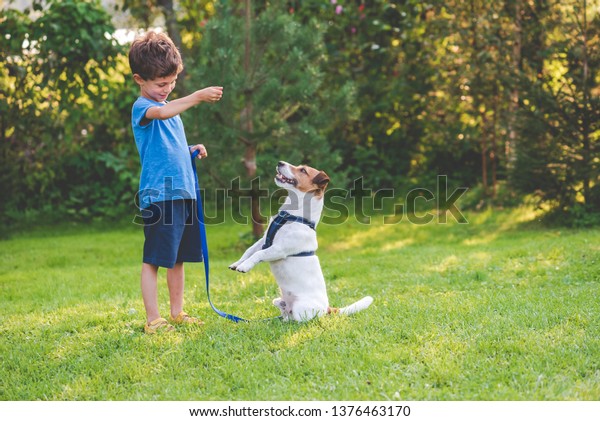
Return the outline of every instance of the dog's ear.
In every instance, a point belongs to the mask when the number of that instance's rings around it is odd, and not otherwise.
[[[325,190],[325,189],[330,181],[329,177],[325,172],[321,171],[313,178],[312,182],[319,187],[320,190]]]

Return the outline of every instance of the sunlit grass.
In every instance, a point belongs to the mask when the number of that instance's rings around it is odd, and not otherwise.
[[[280,323],[277,319],[236,325],[213,314],[206,301],[202,265],[187,265],[186,310],[205,319],[206,326],[181,328],[173,335],[148,336],[143,333],[144,311],[139,289],[140,256],[143,237],[139,227],[63,226],[30,230],[0,243],[0,400],[386,400],[597,400],[600,396],[600,302],[597,297],[600,277],[600,230],[547,229],[540,226],[533,211],[522,209],[467,214],[468,224],[458,224],[450,218],[446,224],[412,225],[406,221],[387,226],[381,217],[366,225],[351,219],[341,225],[319,225],[319,251],[332,305],[342,306],[369,294],[376,300],[370,309],[351,317],[328,317],[301,325]],[[231,224],[209,227],[212,297],[220,309],[251,319],[269,318],[278,314],[271,302],[278,290],[266,264],[258,265],[250,274],[238,274],[226,269],[245,250],[239,239],[250,228]],[[160,271],[160,310],[166,315],[168,299],[164,271]]]

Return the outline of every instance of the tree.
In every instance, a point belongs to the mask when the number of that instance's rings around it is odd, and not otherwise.
[[[349,173],[350,181],[363,178],[366,183],[376,189],[385,187],[396,188],[402,183],[406,183],[413,171],[415,158],[419,153],[419,146],[425,126],[425,120],[421,119],[431,82],[433,68],[428,65],[426,45],[431,41],[422,37],[425,20],[421,18],[426,6],[417,1],[366,1],[332,2],[313,0],[289,2],[295,14],[305,21],[317,18],[325,30],[325,40],[327,59],[321,66],[327,85],[341,91],[349,80],[356,90],[355,113],[354,118],[341,118],[334,122],[336,128],[328,134],[333,147],[338,150],[343,160],[341,168]]]
[[[97,188],[96,182],[100,183],[115,175],[110,168],[110,157],[102,155],[101,143],[95,137],[103,122],[114,120],[115,102],[121,89],[114,89],[111,73],[118,64],[117,56],[122,49],[111,36],[114,31],[110,17],[98,2],[87,2],[50,0],[44,3],[37,1],[32,4],[38,18],[32,20],[28,11],[5,10],[0,20],[0,108],[0,147],[3,185],[5,197],[1,202],[3,212],[37,208],[52,211],[71,206],[73,210],[89,209],[91,192],[107,194],[107,190]],[[117,183],[113,183],[113,189],[105,199],[114,207]],[[95,210],[104,206],[96,200]]]
[[[332,185],[341,186],[360,177],[368,188],[426,186],[444,173],[454,185],[482,186],[482,203],[492,202],[498,183],[537,197],[550,208],[578,214],[600,210],[599,101],[600,21],[598,0],[567,0],[563,2],[508,0],[497,2],[434,0],[425,3],[418,0],[289,0],[282,2],[239,0],[122,0],[133,16],[144,26],[161,24],[180,45],[187,73],[177,86],[182,93],[208,85],[224,85],[226,94],[219,104],[201,106],[184,114],[189,141],[206,143],[211,157],[200,166],[213,177],[202,179],[204,186],[221,187],[250,198],[254,236],[262,233],[260,199],[266,187],[272,187],[273,168],[278,160],[302,161],[335,173]],[[136,86],[130,82],[122,48],[112,40],[110,18],[97,1],[35,1],[36,16],[5,9],[0,19],[0,136],[1,180],[7,199],[1,202],[2,213],[36,207],[102,214],[136,183],[138,164],[127,121]]]
[[[224,97],[215,107],[199,107],[196,112],[185,115],[188,137],[197,135],[197,140],[206,143],[213,158],[206,161],[203,167],[221,181],[221,187],[232,188],[230,181],[245,173],[245,182],[252,184],[247,189],[251,200],[253,235],[260,236],[263,230],[259,204],[261,187],[272,186],[275,165],[282,159],[296,163],[307,162],[317,167],[330,168],[337,166],[340,162],[327,143],[324,135],[332,120],[346,112],[351,90],[334,92],[323,84],[324,77],[320,66],[325,57],[321,26],[313,21],[301,25],[288,10],[267,2],[223,2],[207,24],[199,48],[191,51],[197,65],[189,70],[190,84],[195,86],[224,85]],[[231,156],[241,158],[240,164],[224,165]],[[238,191],[245,188],[233,186]]]
[[[541,52],[543,59],[539,65],[538,72],[528,81],[531,87],[522,101],[521,130],[528,142],[523,142],[518,155],[515,183],[520,190],[527,193],[536,193],[540,200],[563,212],[572,212],[579,206],[592,211],[600,210],[600,177],[598,139],[600,132],[600,99],[592,93],[598,89],[598,70],[600,62],[600,18],[586,0],[573,0],[545,10],[542,21],[545,37],[541,41]]]

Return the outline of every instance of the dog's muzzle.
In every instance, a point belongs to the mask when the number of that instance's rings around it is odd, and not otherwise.
[[[281,168],[285,167],[286,164],[282,162],[279,162],[277,167],[276,180],[277,180],[285,184],[289,184],[295,186],[296,186],[297,182],[295,179],[286,177],[286,176],[281,173]]]

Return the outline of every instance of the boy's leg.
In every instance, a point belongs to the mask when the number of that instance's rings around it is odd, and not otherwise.
[[[158,266],[146,263],[142,263],[141,280],[141,287],[143,299],[147,317],[147,323],[149,323],[161,317],[160,316],[158,305],[157,278]]]
[[[177,211],[173,216],[183,216],[179,225],[173,226],[181,229],[178,233],[178,245],[176,262],[172,268],[167,270],[167,281],[170,297],[170,302],[171,322],[175,324],[193,324],[200,325],[204,323],[199,319],[190,316],[183,311],[184,301],[185,272],[183,262],[198,262],[202,261],[202,251],[200,243],[200,234],[195,210],[195,201],[187,199],[177,201]]]
[[[185,275],[183,263],[176,263],[172,269],[167,269],[167,281],[169,289],[171,310],[171,323],[176,324],[182,324],[203,325],[204,323],[198,318],[189,316],[188,314],[183,311]]]
[[[167,282],[169,290],[170,300],[170,306],[171,316],[174,318],[178,316],[183,310],[183,302],[185,278],[184,267],[183,263],[176,263],[173,268],[167,270]]]

